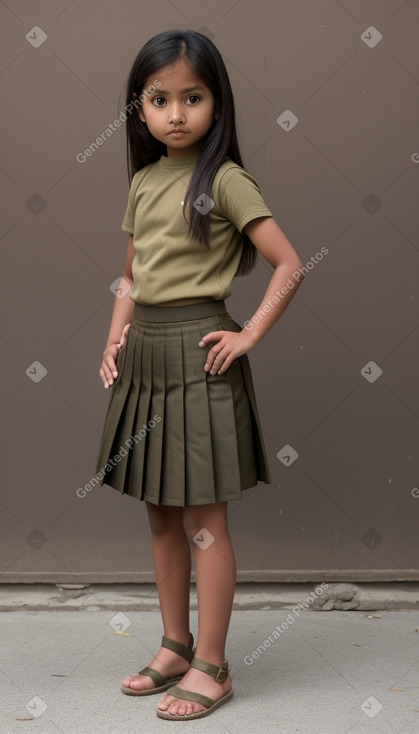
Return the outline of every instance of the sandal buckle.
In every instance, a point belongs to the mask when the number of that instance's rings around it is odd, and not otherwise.
[[[222,664],[227,664],[227,668],[224,668],[220,666],[215,676],[214,675],[216,681],[220,682],[224,682],[226,679],[229,671],[228,668],[228,663],[226,662]]]

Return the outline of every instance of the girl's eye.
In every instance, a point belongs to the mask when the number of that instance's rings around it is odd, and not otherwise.
[[[155,106],[163,106],[166,100],[162,97],[154,97],[152,101]],[[196,95],[189,95],[188,100],[194,100],[196,101],[192,101],[192,105],[195,105],[200,99],[200,97]],[[161,105],[158,101],[159,101],[163,102],[162,103]]]

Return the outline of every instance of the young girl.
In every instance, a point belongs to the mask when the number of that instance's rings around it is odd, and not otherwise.
[[[282,314],[301,282],[300,259],[267,208],[256,180],[244,170],[236,136],[233,95],[223,60],[213,43],[199,32],[174,30],[159,34],[146,43],[135,60],[127,85],[127,107],[136,110],[127,119],[128,166],[131,186],[122,228],[130,234],[121,290],[116,299],[100,372],[105,388],[112,386],[97,463],[97,476],[120,492],[145,501],[150,523],[154,566],[164,631],[161,648],[147,667],[123,680],[123,693],[140,696],[166,691],[156,708],[160,718],[184,720],[206,716],[231,698],[234,690],[224,651],[235,589],[236,566],[227,523],[227,501],[242,499],[242,491],[270,478],[247,353],[256,345]],[[258,250],[274,270],[262,301],[243,329],[231,318],[225,306],[234,276],[249,273],[256,263]],[[189,627],[189,602],[191,547],[195,566],[198,603],[198,634],[196,648]]]

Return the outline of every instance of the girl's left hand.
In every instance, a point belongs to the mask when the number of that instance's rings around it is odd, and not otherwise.
[[[243,330],[241,332],[221,331],[217,331],[211,332],[204,336],[199,343],[200,348],[211,342],[217,342],[210,350],[207,355],[207,359],[204,368],[208,372],[212,375],[218,373],[219,375],[224,374],[235,358],[239,357],[249,351],[254,345],[249,331]]]

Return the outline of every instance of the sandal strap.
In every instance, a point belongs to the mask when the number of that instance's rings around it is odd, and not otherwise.
[[[140,671],[139,670],[139,675],[146,675],[150,677],[153,681],[156,687],[164,686],[166,679],[162,676],[160,672],[147,666]]]
[[[215,701],[212,699],[202,694],[185,690],[176,685],[167,689],[166,693],[177,697],[182,699],[189,700],[196,702],[202,705],[207,708],[209,708],[214,705]]]
[[[211,675],[219,682],[224,682],[226,679],[229,672],[228,661],[226,660],[222,662],[221,666],[218,666],[212,663],[203,660],[196,657],[193,657],[191,664],[191,667],[195,668]]]
[[[163,635],[162,638],[161,646],[171,650],[180,655],[190,663],[194,657],[194,654],[192,650],[193,644],[193,636],[190,632],[190,648],[181,643],[171,639]]]

